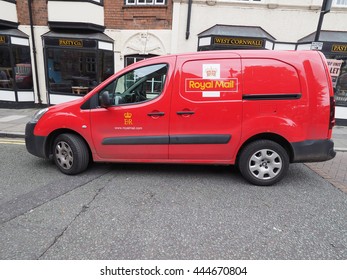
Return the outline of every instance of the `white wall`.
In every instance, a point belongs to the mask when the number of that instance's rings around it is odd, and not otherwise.
[[[17,23],[18,21],[16,6],[16,5],[17,4],[4,1],[0,1],[0,19],[3,20],[12,22]]]
[[[145,55],[149,54],[160,55],[165,55],[171,53],[171,30],[122,30],[106,29],[104,33],[114,40],[115,62],[115,70],[116,72],[123,68],[124,68],[124,57],[128,55],[137,54]]]
[[[104,9],[102,6],[91,3],[86,2],[82,2],[76,1],[77,2],[55,1],[48,1],[48,21],[56,22],[75,22],[90,23],[103,26],[104,24]]]
[[[35,35],[36,55],[37,65],[39,81],[40,96],[43,104],[47,104],[47,94],[45,76],[46,78],[45,72],[43,46],[42,40],[41,36],[50,30],[48,27],[39,26],[35,26],[34,29]],[[32,45],[32,38],[30,28],[30,26],[20,25],[19,28],[22,32],[26,33],[29,37],[29,43],[31,47],[31,59],[34,87],[34,93],[35,103],[38,103],[38,95],[35,72],[34,69],[34,61],[35,63]]]

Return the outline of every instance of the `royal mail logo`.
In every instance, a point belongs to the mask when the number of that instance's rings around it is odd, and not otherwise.
[[[125,113],[124,114],[124,125],[133,125],[132,114],[133,113],[127,112]]]
[[[131,118],[132,118],[132,113],[128,112],[124,113],[124,118],[128,119]]]
[[[237,92],[237,88],[238,84],[236,78],[230,78],[228,79],[210,79],[212,80],[206,79],[186,79],[186,92],[206,92],[210,91],[213,92]]]
[[[215,67],[211,66],[206,68],[205,69],[206,75],[203,75],[209,78],[217,78],[218,69]]]

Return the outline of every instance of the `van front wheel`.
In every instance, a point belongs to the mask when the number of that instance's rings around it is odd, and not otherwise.
[[[258,140],[249,144],[241,151],[238,164],[241,173],[246,180],[253,184],[261,186],[267,186],[272,185],[280,181],[284,177],[288,170],[289,166],[289,157],[287,151],[279,144],[270,140]]]
[[[69,175],[72,175],[80,173],[86,169],[88,165],[89,161],[89,151],[86,144],[79,136],[72,134],[66,133],[68,134],[62,134],[57,137],[54,142],[53,151],[53,158],[56,165],[59,169],[62,172]]]

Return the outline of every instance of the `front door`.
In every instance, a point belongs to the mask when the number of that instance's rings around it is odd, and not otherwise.
[[[238,55],[230,56],[226,58],[220,55],[212,54],[204,59],[195,59],[188,57],[180,57],[177,61],[177,67],[180,71],[179,83],[175,84],[173,92],[171,115],[169,156],[170,160],[177,160],[181,161],[188,160],[196,162],[206,163],[219,161],[222,163],[230,163],[230,161],[235,159],[235,150],[240,139],[241,133],[242,102],[241,75],[241,60]]]
[[[128,161],[159,159],[168,159],[168,145],[169,139],[168,135],[169,121],[169,107],[171,95],[169,73],[174,70],[170,70],[170,62],[141,66],[137,67],[126,72],[120,75],[101,90],[98,94],[99,100],[102,98],[102,94],[107,93],[113,105],[106,108],[99,107],[91,110],[91,126],[92,136],[97,156],[102,159],[116,161]]]

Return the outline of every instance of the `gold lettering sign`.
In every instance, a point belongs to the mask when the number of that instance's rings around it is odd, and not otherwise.
[[[249,46],[256,47],[260,48],[263,47],[263,40],[259,39],[245,38],[223,37],[215,37],[214,40],[214,44],[221,45],[240,46]]]
[[[332,47],[331,51],[334,52],[347,52],[347,44],[333,44]]]
[[[83,47],[83,41],[81,40],[65,39],[59,39],[59,46],[74,47]]]
[[[186,79],[186,92],[207,91],[215,91],[232,92],[236,92],[237,90],[237,86],[238,80],[234,78],[230,78],[226,79],[211,79],[213,80],[207,79]]]
[[[5,42],[5,36],[0,36],[0,44],[4,44]]]

